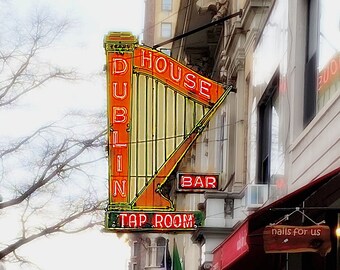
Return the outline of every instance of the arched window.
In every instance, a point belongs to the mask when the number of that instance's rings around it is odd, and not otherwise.
[[[156,241],[157,246],[156,249],[156,265],[160,267],[165,267],[166,259],[166,239],[163,237],[158,237]]]

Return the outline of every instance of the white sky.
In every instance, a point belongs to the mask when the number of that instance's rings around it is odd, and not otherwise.
[[[42,112],[51,120],[56,119],[65,112],[71,109],[85,108],[89,111],[96,110],[106,104],[106,89],[103,68],[105,61],[105,55],[103,47],[103,37],[110,31],[129,31],[138,36],[142,33],[144,10],[144,0],[97,0],[93,1],[79,0],[14,0],[8,2],[14,4],[17,14],[22,16],[32,9],[35,3],[40,3],[44,6],[48,6],[51,12],[62,16],[66,16],[72,19],[73,27],[67,33],[48,54],[48,58],[52,60],[54,64],[64,67],[74,67],[85,76],[90,73],[103,74],[101,79],[90,77],[84,81],[66,85],[59,81],[42,88],[20,100],[16,109],[12,107],[7,110],[2,109],[0,116],[0,125],[9,120],[14,124],[1,131],[2,135],[12,136],[28,130],[35,130],[45,118],[41,119]],[[23,119],[24,110],[26,119]]]
[[[110,31],[130,31],[137,35],[141,34],[143,25],[144,5],[144,0],[97,0],[93,1],[81,0],[14,0],[6,2],[15,5],[16,13],[19,17],[23,15],[38,3],[49,6],[50,10],[60,15],[65,15],[76,21],[73,28],[49,55],[55,64],[63,66],[75,67],[84,74],[97,73],[103,73],[103,66],[105,62],[105,55],[103,47],[103,37]],[[8,109],[2,109],[0,113],[1,134],[10,137],[23,134],[36,129],[44,123],[56,120],[69,110],[75,110],[82,109],[87,111],[106,110],[106,94],[105,75],[101,78],[93,79],[92,77],[80,83],[72,83],[66,84],[59,82],[53,83],[34,92],[21,100],[16,107]],[[56,235],[36,241],[20,249],[20,254],[26,256],[34,262],[44,270],[91,270],[95,269],[116,270],[125,270],[131,252],[123,240],[117,238],[115,234],[102,233],[96,229],[75,235]],[[17,270],[19,265],[6,264],[6,270]],[[11,229],[13,224],[8,224],[7,229]],[[20,269],[30,269],[27,265]],[[2,229],[0,237],[4,236]],[[0,220],[0,226],[4,220]]]

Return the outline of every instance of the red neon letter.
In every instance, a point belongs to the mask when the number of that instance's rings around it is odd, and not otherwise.
[[[112,74],[115,75],[123,75],[127,72],[128,66],[127,61],[125,59],[121,58],[113,58],[112,61]]]
[[[113,195],[115,198],[118,194],[119,193],[121,197],[126,197],[126,180],[122,180],[121,182],[117,180],[113,180],[114,184],[113,182]]]
[[[196,76],[193,74],[189,73],[185,75],[185,77],[184,86],[188,89],[192,91],[195,90],[196,86],[196,80],[195,82]]]
[[[181,176],[181,180],[180,184],[182,188],[191,188],[192,186],[192,177],[190,176]]]
[[[117,87],[118,83],[117,82],[113,82],[113,96],[114,98],[122,100],[126,98],[127,97],[128,89],[127,90],[128,83],[126,82],[123,83],[122,93],[119,96]]]
[[[200,94],[208,98],[209,100],[210,98],[210,89],[212,85],[211,83],[204,80],[200,80],[200,91],[199,89]]]
[[[212,188],[212,189],[217,187],[216,183],[217,184],[216,178],[213,176],[206,176],[206,188]]]
[[[174,63],[170,62],[170,77],[173,81],[178,82],[180,81],[181,77],[182,68],[179,66],[177,66],[177,75],[178,75],[176,79],[174,76]]]
[[[167,62],[165,58],[164,57],[160,57],[156,59],[155,66],[156,71],[160,73],[164,73],[167,67]],[[159,65],[160,60],[162,60],[163,64],[161,62]]]
[[[128,112],[126,108],[124,107],[113,107],[112,111],[113,115],[113,123],[126,123],[127,121],[127,116]]]
[[[141,66],[144,67],[145,67],[145,61],[148,61],[148,68],[151,69],[152,67],[152,54],[149,50],[149,53],[148,51],[149,57],[146,57],[145,54],[145,50],[142,50],[141,61]]]
[[[127,144],[125,143],[118,143],[118,131],[113,131],[112,134],[113,132],[112,138],[113,136],[113,141],[112,146],[115,147],[127,147]]]

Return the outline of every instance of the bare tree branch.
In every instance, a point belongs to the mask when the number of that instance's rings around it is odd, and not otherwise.
[[[43,236],[48,235],[59,232],[66,232],[65,227],[67,225],[78,219],[82,216],[92,213],[99,210],[102,210],[101,206],[103,202],[98,202],[97,204],[90,206],[92,207],[85,208],[81,211],[72,214],[53,225],[45,228],[38,233],[30,235],[31,236],[20,238],[19,240],[0,251],[0,260],[9,254],[13,252],[22,246],[34,240]],[[97,222],[90,222],[79,229],[72,231],[67,231],[70,233],[74,233],[82,231],[93,227],[99,224]]]
[[[40,128],[30,135],[29,135],[17,142],[12,146],[11,145],[8,149],[2,150],[0,150],[0,159],[7,155],[12,153],[16,151],[21,147],[27,143],[31,140],[37,135],[53,126],[53,124],[49,124],[51,125],[44,126]]]
[[[20,204],[22,202],[37,190],[45,185],[51,181],[55,177],[62,173],[67,166],[74,160],[78,157],[86,150],[91,147],[95,146],[97,141],[103,138],[107,131],[103,131],[91,139],[84,141],[80,142],[76,142],[72,145],[68,147],[68,140],[63,141],[56,153],[52,157],[49,163],[37,181],[36,181],[19,196],[13,199],[6,201],[0,203],[0,210],[14,205]],[[79,149],[64,160],[60,162],[57,162],[62,153],[75,147],[79,147]]]
[[[39,60],[39,54],[47,48],[70,27],[70,23],[67,19],[57,20],[50,13],[43,9],[37,9],[29,25],[20,28],[21,32],[17,33],[18,29],[13,29],[13,32],[21,37],[16,45],[11,47],[0,50],[0,67],[1,72],[0,81],[0,107],[12,104],[24,95],[54,79],[76,80],[77,76],[75,70],[64,70],[45,63]],[[10,35],[7,39],[14,39]]]

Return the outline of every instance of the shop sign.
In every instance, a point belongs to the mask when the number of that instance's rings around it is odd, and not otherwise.
[[[178,175],[178,189],[179,191],[188,192],[203,192],[207,190],[217,190],[218,186],[218,174],[193,174],[181,173],[179,174]]]
[[[266,253],[289,253],[312,252],[317,252],[324,256],[330,252],[331,248],[330,235],[330,231],[329,227],[325,225],[303,226],[275,225],[266,226],[263,233],[264,249]]]
[[[337,81],[340,80],[340,54],[338,53],[332,58],[330,60],[320,72],[319,71],[318,78],[318,91],[322,91],[326,89],[328,87],[333,84]]]
[[[192,212],[150,212],[128,211],[108,211],[107,214],[107,227],[108,229],[136,231],[174,231],[172,230],[180,231],[195,230],[199,226],[201,226],[203,221],[203,217],[200,211]]]
[[[130,32],[115,32],[105,36],[104,47],[106,52],[108,136],[108,154],[109,202],[106,212],[106,229],[133,231],[141,229],[146,230],[192,230],[201,224],[195,212],[177,212],[174,203],[174,196],[172,190],[176,189],[173,179],[175,174],[174,170],[201,133],[213,115],[231,90],[227,91],[222,85],[201,75],[168,56],[157,51],[138,44],[137,40]],[[182,189],[217,189],[217,176],[206,175],[184,178],[182,182]],[[192,117],[187,111],[194,107]]]

